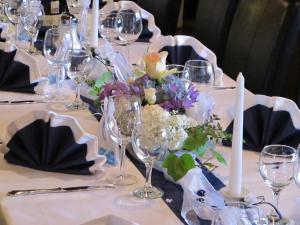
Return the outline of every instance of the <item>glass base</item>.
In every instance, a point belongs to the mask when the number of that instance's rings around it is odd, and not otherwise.
[[[269,215],[268,217],[269,223],[273,224],[274,225],[295,225],[295,221],[285,218],[280,219],[277,217],[273,215]]]
[[[77,102],[75,102],[68,104],[65,105],[67,109],[72,111],[77,110],[83,110],[88,108],[88,104],[85,103],[81,101]]]
[[[140,187],[136,189],[133,193],[133,195],[139,198],[146,199],[154,199],[161,198],[164,194],[164,192],[160,189],[152,186],[150,187]]]
[[[121,175],[114,175],[110,177],[107,178],[107,180],[113,184],[117,185],[118,186],[127,186],[137,183],[138,179],[134,176],[130,174],[124,174],[123,176]]]

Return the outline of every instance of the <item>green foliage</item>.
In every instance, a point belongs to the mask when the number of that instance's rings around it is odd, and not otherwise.
[[[109,82],[112,76],[112,72],[108,71],[106,72],[104,72],[99,79],[95,81],[96,80],[86,80],[86,82],[91,88],[90,92],[88,93],[91,94],[92,96],[96,96],[102,91],[102,87]]]
[[[185,176],[188,171],[196,166],[193,158],[190,154],[186,153],[182,155],[179,157],[172,153],[170,153],[164,161],[162,165],[163,167],[167,169],[168,174],[175,180],[173,181],[177,181],[180,179]]]

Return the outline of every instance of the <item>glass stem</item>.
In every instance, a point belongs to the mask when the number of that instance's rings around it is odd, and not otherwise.
[[[124,172],[125,158],[125,152],[127,144],[122,141],[121,147],[120,158],[120,178],[123,179],[125,174]]]
[[[80,89],[81,83],[77,81],[76,84],[77,82],[76,91],[75,103],[80,103],[81,99],[80,98]]]
[[[19,25],[17,22],[15,25],[15,41],[17,44],[19,33]]]
[[[273,203],[275,207],[279,210],[278,206],[279,204],[279,197],[280,191],[276,190],[272,190],[273,196]],[[271,213],[271,216],[275,218],[279,217],[278,216],[275,210],[273,209]]]
[[[126,45],[127,51],[127,58],[129,65],[130,63],[130,52],[129,45]]]
[[[152,174],[153,165],[153,161],[154,160],[150,159],[145,163],[146,169],[146,182],[144,186],[146,188],[151,188],[152,186],[151,180]]]

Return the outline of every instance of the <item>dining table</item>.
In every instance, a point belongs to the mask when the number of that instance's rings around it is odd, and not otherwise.
[[[165,193],[166,197],[153,200],[138,199],[132,195],[134,189],[144,184],[145,178],[132,159],[126,157],[125,170],[138,178],[138,182],[132,185],[112,188],[106,187],[99,189],[66,193],[53,193],[18,196],[7,196],[8,192],[13,190],[36,189],[93,185],[104,185],[108,183],[107,178],[113,173],[118,171],[118,167],[106,164],[102,170],[92,175],[75,175],[42,171],[11,164],[4,159],[4,154],[0,153],[0,225],[68,225],[105,224],[102,219],[111,216],[120,217],[124,223],[114,223],[118,224],[131,224],[150,225],[154,224],[167,225],[187,224],[180,215],[183,191],[178,185],[171,189],[172,182],[165,183],[171,187],[166,187]],[[76,119],[85,132],[99,136],[99,122],[89,109],[69,111],[63,105],[72,101],[75,95],[72,81],[66,80],[63,84],[65,99],[57,101],[36,102],[28,104],[0,104],[0,141],[5,137],[8,125],[15,120],[35,110],[53,111],[59,114],[71,116]],[[210,90],[209,95],[213,98],[214,104],[213,113],[221,118],[220,123],[224,129],[229,125],[233,118],[236,94],[235,81],[224,73],[220,84],[223,88]],[[263,196],[267,201],[272,202],[271,189],[266,185],[259,173],[259,152],[244,150],[243,157],[242,184],[252,195]],[[279,209],[284,217],[299,215],[300,189],[292,182],[281,193],[279,204]],[[0,101],[29,100],[43,100],[43,95],[0,91]],[[132,43],[131,48],[131,61],[139,61],[147,51],[150,43]],[[219,166],[212,173],[227,186],[229,178],[229,166],[215,163]],[[50,70],[49,66],[42,55],[32,56],[36,61],[41,77],[47,76]],[[230,160],[231,147],[224,146],[220,144],[215,148],[222,153],[226,160]],[[255,94],[245,90],[245,102]],[[103,40],[99,39],[99,46],[103,46]],[[125,47],[117,47],[121,51],[126,51]],[[93,74],[101,74],[97,69]]]

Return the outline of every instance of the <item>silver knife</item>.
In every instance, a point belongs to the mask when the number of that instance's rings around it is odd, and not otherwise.
[[[56,193],[62,193],[80,191],[86,191],[100,189],[112,189],[116,187],[115,185],[111,184],[106,184],[102,185],[97,185],[81,186],[67,187],[63,187],[44,189],[38,189],[20,190],[13,190],[7,193],[7,196],[14,197],[12,196],[31,195],[39,194]]]
[[[49,103],[48,101],[38,100],[7,100],[3,101],[0,101],[0,105],[4,105],[19,104],[27,104],[42,103]]]

